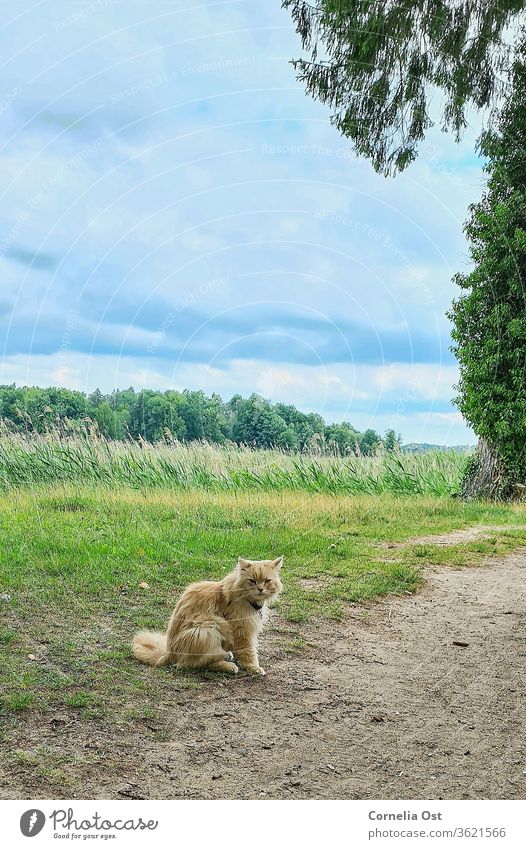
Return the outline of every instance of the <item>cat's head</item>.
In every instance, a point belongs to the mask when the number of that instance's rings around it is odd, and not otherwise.
[[[266,560],[256,561],[239,558],[237,566],[238,572],[237,587],[242,589],[244,597],[249,601],[259,604],[270,601],[278,596],[282,589],[279,573],[283,563],[283,556],[273,560]]]

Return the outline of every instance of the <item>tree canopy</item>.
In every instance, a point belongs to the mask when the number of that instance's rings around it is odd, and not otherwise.
[[[466,111],[469,106],[494,110],[506,85],[506,74],[512,63],[513,47],[506,38],[511,26],[517,32],[524,13],[524,3],[519,0],[403,0],[282,0],[283,7],[289,9],[307,55],[292,61],[309,94],[331,108],[333,123],[342,135],[350,139],[357,153],[370,159],[375,169],[386,174],[402,170],[416,157],[418,145],[433,122],[431,114],[431,98],[436,91],[445,96],[441,117],[442,129],[452,131],[457,140],[466,124]]]
[[[340,455],[359,454],[373,454],[380,450],[399,450],[401,437],[388,430],[384,439],[374,430],[368,429],[362,434],[349,423],[327,424],[319,414],[302,412],[292,405],[280,403],[274,404],[256,394],[246,398],[236,395],[228,402],[224,402],[218,394],[207,396],[201,391],[157,391],[145,389],[138,392],[131,388],[104,394],[97,389],[88,396],[81,392],[54,388],[21,387],[6,385],[0,387],[0,417],[5,429],[29,433],[75,432],[96,430],[108,439],[143,439],[149,442],[194,441],[201,440],[221,444],[228,441],[257,448],[279,448],[292,451],[322,451]]]

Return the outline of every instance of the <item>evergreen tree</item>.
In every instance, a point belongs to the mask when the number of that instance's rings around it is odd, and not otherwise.
[[[97,387],[88,397],[89,403],[94,407],[98,407],[103,399],[103,395]]]
[[[282,0],[282,5],[290,11],[308,58],[296,59],[293,63],[309,94],[331,108],[333,123],[344,136],[350,139],[357,153],[370,159],[376,170],[387,173],[405,168],[416,156],[418,145],[433,122],[430,115],[430,100],[437,88],[444,97],[442,128],[453,132],[458,139],[466,123],[465,113],[469,106],[494,108],[504,88],[503,78],[511,64],[513,49],[504,39],[508,32],[518,33],[525,5],[519,0],[380,0]]]

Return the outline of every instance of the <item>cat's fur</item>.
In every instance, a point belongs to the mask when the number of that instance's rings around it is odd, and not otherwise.
[[[166,633],[141,631],[133,637],[132,652],[139,661],[155,666],[174,664],[180,667],[206,668],[234,673],[239,670],[234,660],[242,667],[253,673],[265,674],[259,664],[257,646],[258,635],[268,617],[267,603],[277,597],[282,589],[279,573],[284,557],[273,560],[253,561],[239,558],[236,568],[219,582],[205,581],[190,585],[182,594],[172,614]]]

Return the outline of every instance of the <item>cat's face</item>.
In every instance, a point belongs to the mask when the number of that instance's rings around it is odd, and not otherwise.
[[[282,591],[282,585],[279,574],[283,561],[283,556],[273,560],[253,561],[239,558],[238,563],[239,576],[237,582],[237,586],[242,589],[246,599],[257,604],[262,604],[275,598]]]

